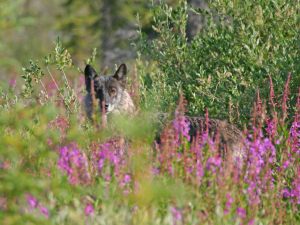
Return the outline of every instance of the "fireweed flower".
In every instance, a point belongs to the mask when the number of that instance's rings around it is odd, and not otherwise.
[[[11,78],[9,81],[9,87],[13,89],[14,88],[16,87],[16,78]]]
[[[282,166],[285,171],[289,166],[290,164],[291,163],[289,159],[285,161]]]
[[[183,115],[182,115],[176,110],[175,114],[175,118],[173,121],[173,127],[175,131],[175,139],[178,144],[180,143],[180,139],[181,137],[185,137],[189,142],[190,140],[189,130],[190,128],[190,124],[186,117]]]
[[[124,181],[127,185],[131,180],[131,176],[127,174],[124,176]]]
[[[225,205],[224,214],[228,214],[230,211],[230,209],[234,200],[233,199],[230,194],[231,193],[227,193],[226,196],[227,201],[226,201]]]
[[[292,188],[290,192],[290,198],[292,198],[292,201],[297,204],[300,205],[300,167],[298,167],[297,172],[295,176],[294,180],[292,184]]]
[[[131,176],[129,174],[125,174],[123,178],[120,183],[120,186],[123,187],[130,183],[131,181]]]
[[[153,168],[152,166],[152,170],[150,171],[152,171],[152,175],[156,176],[160,174],[160,169],[154,166]]]
[[[182,224],[182,219],[183,219],[181,211],[175,207],[171,207],[171,211],[173,220],[173,225]]]
[[[203,165],[201,161],[202,160],[197,160],[196,165],[196,175],[198,183],[199,185],[201,182],[202,178],[204,174],[204,170]]]
[[[290,190],[289,190],[286,188],[284,188],[281,192],[283,198],[290,198],[291,194],[290,196]]]
[[[249,203],[251,206],[255,205],[259,205],[260,203],[260,198],[261,190],[259,186],[259,181],[250,181],[249,185],[247,189],[248,199]]]
[[[66,117],[60,116],[59,116],[54,119],[55,120],[50,121],[49,126],[50,129],[58,129],[60,133],[60,140],[63,140],[65,138],[67,130],[69,127],[69,122]]]
[[[190,125],[189,121],[187,119],[184,114],[185,110],[186,103],[182,95],[180,95],[179,102],[175,112],[175,118],[173,121],[173,126],[175,133],[175,139],[174,141],[178,143],[176,144],[181,144],[182,138],[186,138],[189,142],[190,141],[190,137],[189,133]]]
[[[300,155],[300,121],[297,121],[296,118],[292,125],[290,129],[289,141],[293,152],[294,152],[298,155]]]
[[[255,223],[255,219],[251,219],[250,221],[249,219],[248,225],[254,225]]]
[[[267,133],[268,134],[270,138],[272,138],[276,135],[277,129],[277,123],[276,119],[272,118],[274,119],[268,119],[267,121],[267,125],[266,129]]]
[[[127,183],[129,183],[131,178],[129,174],[127,173],[128,169],[126,162],[126,152],[123,145],[118,144],[118,139],[111,139],[106,142],[102,144],[95,144],[92,150],[92,155],[91,160],[95,174],[103,179],[108,183],[115,179],[119,183],[120,187],[125,187]]]
[[[38,204],[38,200],[33,196],[29,194],[28,194],[26,198],[27,200],[27,202],[31,209],[33,209],[37,208]]]
[[[131,189],[130,184],[132,180],[131,176],[129,174],[125,174],[123,178],[119,183],[119,186],[123,189],[123,193],[124,195],[128,195],[130,193]]]
[[[273,188],[273,180],[272,173],[273,175],[272,166],[276,160],[276,151],[275,147],[269,138],[264,138],[261,131],[259,131],[257,136],[255,140],[251,140],[251,137],[246,140],[245,143],[247,147],[248,151],[248,159],[246,163],[246,170],[244,178],[244,183],[248,184],[247,193],[250,205],[258,205],[260,202],[260,197],[263,192],[268,191],[269,188]]]
[[[44,207],[46,206],[39,205],[39,209],[42,214],[47,218],[49,218],[49,212],[48,208]]]
[[[74,185],[77,184],[86,184],[90,183],[91,178],[88,169],[88,162],[85,154],[79,150],[75,144],[70,144],[70,145],[60,148],[59,153],[58,167],[67,174],[69,182]]]
[[[105,163],[109,165],[109,166],[113,166],[116,173],[118,173],[120,168],[120,167],[124,165],[124,157],[125,155],[123,150],[116,147],[110,142],[109,142],[99,145],[98,149],[93,153],[93,158],[94,162],[97,166],[98,172],[101,173],[105,165]]]
[[[246,210],[240,207],[238,207],[236,211],[237,216],[243,219],[246,218]]]
[[[47,218],[49,218],[49,212],[48,208],[39,203],[39,201],[35,197],[30,194],[28,194],[26,198],[27,200],[27,204],[29,205],[30,209],[31,210],[38,209],[42,215],[46,217]]]
[[[89,216],[93,214],[94,212],[94,207],[91,203],[87,203],[85,207],[85,210],[84,211],[86,216]]]
[[[208,159],[206,163],[206,169],[212,171],[214,173],[215,173],[217,168],[220,168],[222,161],[222,160],[221,156],[217,155],[216,156],[210,157]]]

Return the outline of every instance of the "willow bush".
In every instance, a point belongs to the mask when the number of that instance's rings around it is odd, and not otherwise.
[[[297,85],[300,81],[299,28],[300,30],[299,15],[300,5],[299,1],[281,1],[241,0],[235,1],[220,0],[216,1],[208,1],[207,8],[197,9],[192,8],[184,1],[173,8],[163,4],[155,8],[153,28],[158,37],[149,42],[146,35],[140,32],[140,40],[139,47],[141,59],[146,59],[148,64],[141,62],[140,69],[143,85],[146,90],[143,95],[146,104],[151,98],[164,111],[178,99],[179,89],[181,89],[189,103],[188,112],[193,115],[202,114],[207,107],[211,115],[230,119],[237,122],[239,117],[242,121],[249,117],[256,91],[259,90],[263,97],[266,97],[269,91],[269,76],[273,79],[275,92],[280,95],[283,90],[283,86],[289,72],[292,73],[291,92],[297,94]],[[186,36],[187,15],[190,9],[203,18],[204,22],[202,30],[189,43]]]

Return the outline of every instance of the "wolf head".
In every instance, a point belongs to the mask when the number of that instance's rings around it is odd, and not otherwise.
[[[91,86],[93,82],[94,88],[95,97],[99,102],[101,112],[112,113],[116,113],[125,112],[130,113],[134,111],[134,107],[133,102],[126,90],[127,68],[125,64],[121,64],[117,70],[113,75],[109,76],[101,76],[97,74],[97,73],[91,65],[86,65],[84,73],[85,73],[85,81],[87,94],[86,101],[86,109],[89,117],[91,116],[92,110],[92,98],[91,94],[92,90]]]

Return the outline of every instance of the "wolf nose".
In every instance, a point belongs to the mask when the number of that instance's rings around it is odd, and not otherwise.
[[[109,105],[108,104],[105,104],[105,109],[107,112]]]

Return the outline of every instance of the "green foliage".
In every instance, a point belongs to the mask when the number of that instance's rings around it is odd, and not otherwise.
[[[178,96],[178,90],[182,90],[189,103],[189,113],[194,115],[203,114],[205,107],[214,116],[231,118],[237,121],[240,116],[242,120],[249,117],[256,90],[259,89],[265,99],[270,88],[268,79],[270,75],[274,82],[276,94],[282,92],[283,85],[287,78],[288,71],[292,73],[291,92],[295,94],[300,81],[299,20],[297,14],[300,8],[300,4],[293,1],[231,1],[219,0],[209,2],[207,9],[190,9],[186,2],[182,0],[179,5],[173,8],[166,5],[158,5],[155,12],[153,29],[157,32],[158,38],[149,43],[145,40],[145,36],[141,35],[140,49],[141,55],[154,64],[156,68],[154,72],[148,71],[142,73],[144,86],[148,93],[145,97],[145,102],[154,96],[164,112],[167,105],[174,104]],[[206,22],[200,33],[189,44],[186,38],[185,31],[188,10],[193,10],[203,17]]]
[[[94,1],[69,0],[65,1],[61,1],[60,6],[62,10],[58,13],[57,18],[56,25],[58,30],[62,32],[63,39],[66,46],[72,54],[76,60],[81,59],[87,56],[89,52],[92,47],[100,48],[100,37],[101,29],[99,25],[100,17],[101,16],[100,9],[100,1]],[[78,51],[79,48],[82,51]]]
[[[37,84],[44,75],[44,73],[41,69],[37,63],[38,62],[33,62],[31,59],[29,62],[29,67],[25,68],[22,69],[24,74],[23,73],[22,77],[24,80],[25,84],[24,95],[27,96],[33,93],[33,86],[32,81],[35,81]]]
[[[24,0],[17,0],[12,2],[8,0],[2,0],[1,2],[0,15],[0,28],[1,30],[11,28],[16,28],[26,24],[30,24],[32,22],[32,18],[28,16],[26,17],[22,17],[22,11],[18,10],[24,3]]]
[[[11,40],[7,37],[11,35],[12,31],[19,31],[22,27],[31,25],[35,22],[32,17],[28,15],[24,15],[24,11],[20,9],[24,3],[24,0],[8,1],[10,0],[2,0],[0,3],[0,31],[1,29],[0,36],[0,55],[1,59],[0,64],[1,67],[0,72],[3,68],[10,68],[19,64],[18,60],[14,57],[14,53],[12,49],[13,47]]]
[[[48,54],[43,60],[44,68],[47,72],[48,78],[51,79],[57,90],[66,108],[69,113],[73,113],[78,112],[79,103],[74,89],[70,86],[65,70],[75,67],[72,62],[71,56],[67,49],[64,48],[59,38],[57,38],[54,51],[52,54]],[[23,73],[22,78],[24,79],[25,87],[22,94],[26,97],[31,99],[36,95],[41,95],[46,103],[49,97],[43,79],[45,73],[42,68],[38,64],[38,62],[33,62],[31,59],[29,63],[30,64],[27,68],[23,68]],[[55,66],[56,70],[62,75],[64,85],[59,88],[59,84],[51,71],[51,66]],[[95,50],[91,58],[92,60],[95,56]],[[38,85],[34,87],[32,80]],[[33,91],[36,90],[36,93]]]

